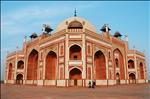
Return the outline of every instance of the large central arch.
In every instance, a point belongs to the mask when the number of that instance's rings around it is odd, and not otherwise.
[[[70,85],[75,85],[75,86],[79,85],[78,82],[78,81],[82,79],[82,73],[79,69],[76,68],[72,69],[69,73],[69,77],[71,81],[72,84]]]
[[[95,79],[100,80],[105,80],[106,78],[106,63],[104,54],[100,51],[100,50],[96,52],[94,56],[94,64],[96,71],[95,69],[96,73]]]
[[[56,68],[57,60],[57,56],[55,52],[51,51],[50,51],[46,57],[46,62],[45,75],[45,79],[48,80],[55,80],[56,78]]]
[[[27,73],[27,80],[37,80],[37,74],[38,60],[38,52],[37,51],[33,49],[30,54],[28,58],[28,62]]]

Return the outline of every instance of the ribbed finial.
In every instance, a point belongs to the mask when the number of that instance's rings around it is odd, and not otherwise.
[[[77,15],[76,8],[74,12],[74,17],[78,16]]]

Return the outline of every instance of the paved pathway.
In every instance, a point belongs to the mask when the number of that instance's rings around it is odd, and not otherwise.
[[[150,99],[150,84],[145,84],[127,85],[107,86],[97,87],[95,89],[83,88],[72,87],[68,88],[59,88],[43,86],[39,86],[23,85],[6,85],[2,84],[1,87],[1,99]]]

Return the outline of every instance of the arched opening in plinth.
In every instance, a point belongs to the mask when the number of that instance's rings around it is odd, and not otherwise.
[[[100,50],[96,52],[94,56],[94,64],[96,73],[95,78],[95,79],[100,80],[105,80],[106,78],[106,63],[104,54],[100,51]]]
[[[116,73],[116,84],[120,84],[120,74],[118,73]]]
[[[124,64],[124,60],[123,56],[121,52],[117,47],[113,52],[114,58],[114,63],[115,61],[114,66],[115,71],[117,67],[118,69],[119,67],[120,73],[120,79],[123,80],[125,79],[125,73]],[[116,61],[116,59],[117,59],[117,60]]]
[[[129,83],[132,84],[136,83],[136,78],[134,73],[130,73],[129,76]]]
[[[21,59],[20,61],[18,61],[17,65],[17,69],[23,69],[24,67],[24,63]]]
[[[16,77],[16,84],[23,84],[23,75],[22,74],[18,74]]]
[[[133,60],[129,60],[128,63],[128,68],[130,69],[134,69],[134,61]]]
[[[70,54],[69,57],[70,55],[70,60],[81,60],[81,47],[77,45],[73,45],[72,47],[71,45],[69,52],[70,50]]]
[[[139,65],[140,71],[140,78],[143,79],[144,79],[144,69],[143,64],[144,63],[140,62],[140,67]]]
[[[12,78],[12,63],[10,63],[8,67],[8,80],[11,80]]]
[[[38,52],[37,51],[33,49],[29,55],[28,60],[27,74],[27,80],[37,80],[37,75],[38,61]]]
[[[82,76],[82,72],[77,68],[72,69],[69,73],[69,77],[71,82],[71,86],[76,86],[81,85],[82,81],[81,82]]]
[[[56,78],[56,70],[57,60],[57,56],[55,52],[51,51],[50,51],[46,57],[46,61],[45,74],[45,80],[55,80]]]

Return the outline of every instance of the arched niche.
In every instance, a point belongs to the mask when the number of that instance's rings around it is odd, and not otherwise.
[[[8,80],[11,80],[12,78],[12,69],[13,67],[12,63],[9,63],[8,68]]]
[[[16,79],[16,84],[23,84],[23,75],[21,74],[17,74]]]
[[[57,56],[55,52],[51,51],[47,54],[46,58],[46,62],[45,73],[45,79],[48,80],[55,80],[56,78],[56,70],[57,60]]]
[[[98,80],[105,80],[106,78],[106,60],[104,54],[103,55],[102,51],[98,50],[100,51],[97,51],[94,55],[94,63],[96,74],[95,78]]]
[[[140,71],[140,78],[143,79],[144,79],[144,67],[142,62],[141,61],[139,65]]]
[[[37,80],[37,76],[38,62],[38,51],[34,49],[33,49],[29,55],[28,58],[27,72],[27,80]]]
[[[21,59],[20,61],[18,61],[17,65],[17,69],[23,69],[24,67],[24,63]]]
[[[134,65],[134,61],[130,59],[128,62],[128,68],[131,69],[135,68]]]
[[[69,53],[70,60],[81,60],[81,47],[77,45],[72,45],[69,50],[70,54]]]
[[[130,73],[129,76],[129,82],[130,84],[135,83],[136,83],[136,78],[134,73]]]

